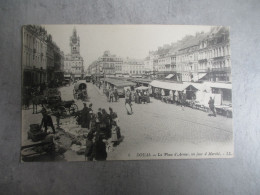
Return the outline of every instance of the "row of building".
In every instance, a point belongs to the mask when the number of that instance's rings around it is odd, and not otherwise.
[[[23,43],[22,44],[22,70],[23,86],[31,86],[53,81],[55,79],[62,79],[64,64],[64,54],[56,44],[56,43],[52,41],[52,36],[47,34],[47,31],[43,27],[34,25],[27,25],[22,28]]]
[[[105,51],[103,55],[90,65],[87,70],[88,74],[103,76],[118,76],[127,75],[134,76],[139,75],[153,76],[157,78],[163,78],[168,77],[180,81],[192,81],[196,82],[201,80],[216,81],[222,81],[231,82],[231,76],[230,47],[229,29],[225,27],[213,27],[210,32],[204,33],[205,32],[198,33],[194,36],[186,36],[181,40],[170,45],[164,45],[163,47],[159,47],[157,51],[150,51],[147,57],[143,60],[129,59],[130,58],[124,59],[111,54],[109,51]]]
[[[60,50],[56,43],[52,40],[52,36],[48,34],[46,30],[42,26],[32,25],[25,25],[22,30],[23,41],[22,46],[22,70],[23,86],[35,86],[39,85],[43,83],[48,83],[55,82],[61,83],[66,75],[70,78],[83,78],[84,74],[83,58],[80,55],[80,40],[75,28],[74,29],[71,37],[70,38],[70,46],[71,50],[70,54],[64,55],[64,52]]]
[[[101,57],[100,57],[90,65],[89,66],[87,70],[87,73],[92,75],[107,76],[107,77],[112,76],[117,76],[130,75],[134,76],[137,75],[141,75],[145,73],[144,68],[144,62],[143,60],[133,59],[128,58],[124,59],[115,55],[111,55],[110,51],[105,51]]]

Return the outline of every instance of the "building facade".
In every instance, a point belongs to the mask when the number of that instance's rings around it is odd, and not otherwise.
[[[146,69],[145,68],[144,60],[137,59],[133,59],[127,58],[124,60],[123,67],[122,65],[123,69],[122,70],[123,74],[127,74],[131,76],[139,76],[143,74],[144,74]]]
[[[71,50],[70,54],[65,55],[64,60],[64,70],[66,73],[67,74],[71,74],[71,76],[75,79],[79,79],[84,77],[84,63],[83,59],[80,54],[80,39],[75,28],[74,27],[72,36],[70,38],[70,46]]]
[[[115,55],[112,55],[109,50],[105,51],[101,57],[99,57],[98,62],[98,71],[99,71],[103,74],[108,76],[109,75],[113,75],[120,74],[118,75],[122,74],[122,70],[123,60],[122,58]]]
[[[49,83],[53,81],[56,77],[54,72],[59,72],[61,79],[63,75],[63,61],[64,57],[63,53],[57,45],[53,41],[51,35],[48,35],[46,30],[42,26],[32,25],[27,25],[22,28],[23,43],[22,41],[22,72],[23,86],[27,86],[31,87],[33,86],[37,86],[43,83]]]
[[[185,37],[181,40],[175,43],[172,43],[171,46],[167,45],[160,47],[156,51],[150,52],[148,57],[146,57],[144,62],[146,67],[149,67],[150,71],[152,69],[157,76],[157,78],[162,78],[168,74],[177,75],[177,80],[193,82],[197,82],[202,80],[211,81],[223,81],[227,82],[231,81],[231,73],[230,50],[229,29],[222,27],[214,27],[207,33],[198,33],[194,36],[189,35]]]
[[[149,56],[148,56],[144,59],[144,63],[145,73],[146,75],[150,75],[153,74],[154,70],[155,72],[154,67],[154,63],[153,63],[155,56],[155,52],[151,51],[149,51]]]
[[[208,81],[231,81],[231,72],[230,49],[229,29],[222,27],[217,27],[212,29],[211,33],[203,40],[200,43],[198,53],[199,51],[198,60],[199,64],[198,65],[198,72],[203,76],[204,74]]]
[[[38,85],[42,83],[47,81],[47,45],[46,41],[47,33],[45,29],[39,26],[31,25],[27,25],[22,28],[23,43],[22,44],[22,70],[23,86],[27,86]]]

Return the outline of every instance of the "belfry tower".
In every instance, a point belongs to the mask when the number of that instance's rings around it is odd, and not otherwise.
[[[74,26],[72,37],[71,35],[70,40],[71,54],[74,55],[80,55],[80,39],[78,35],[77,37],[77,32]]]

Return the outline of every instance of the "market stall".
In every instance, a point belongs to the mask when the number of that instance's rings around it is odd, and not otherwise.
[[[150,103],[149,89],[150,89],[149,87],[141,86],[136,88],[135,89],[135,103],[140,103],[144,102],[146,103]]]
[[[104,88],[107,89],[117,89],[119,97],[120,96],[124,96],[125,92],[124,87],[131,87],[129,88],[136,86],[136,84],[134,82],[128,81],[121,79],[106,78],[102,79],[102,80],[104,84]]]
[[[155,80],[151,82],[150,85],[152,88],[152,93],[155,98],[160,99],[165,102],[167,103],[175,100],[175,101],[179,102],[185,95],[185,102],[187,98],[188,99],[192,99],[195,93],[198,89],[195,87],[190,83],[180,83],[172,82],[168,81],[168,82],[163,81]]]

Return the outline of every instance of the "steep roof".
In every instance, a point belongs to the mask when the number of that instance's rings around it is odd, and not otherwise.
[[[197,34],[195,35],[197,36],[193,36],[189,38],[183,42],[182,43],[179,49],[180,50],[190,47],[198,45],[200,41],[201,41],[207,37],[208,33],[199,33]]]

